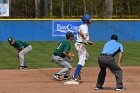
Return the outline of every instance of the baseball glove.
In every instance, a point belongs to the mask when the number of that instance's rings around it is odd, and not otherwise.
[[[74,57],[75,57],[74,53],[70,52],[68,53],[70,60],[70,62],[73,62],[74,61]]]

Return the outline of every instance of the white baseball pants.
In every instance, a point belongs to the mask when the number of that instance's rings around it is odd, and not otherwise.
[[[86,49],[86,44],[77,42],[75,43],[75,47],[78,52],[79,61],[78,64],[84,66],[86,61],[87,59],[88,61],[89,55]]]
[[[24,60],[24,56],[29,53],[32,49],[32,46],[30,45],[28,46],[21,51],[19,52],[19,56],[20,66],[26,66],[26,62]]]

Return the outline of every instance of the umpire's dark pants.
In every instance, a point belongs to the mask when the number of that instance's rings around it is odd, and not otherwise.
[[[98,77],[96,87],[101,88],[103,86],[105,79],[106,75],[106,71],[107,67],[109,68],[111,72],[115,75],[116,81],[116,88],[123,88],[122,79],[122,71],[118,64],[115,63],[115,58],[111,56],[103,55],[102,55],[98,57],[98,62],[100,67],[100,71]]]

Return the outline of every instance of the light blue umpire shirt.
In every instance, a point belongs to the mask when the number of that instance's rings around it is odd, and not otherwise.
[[[100,53],[103,54],[109,54],[113,56],[114,56],[119,52],[123,52],[123,45],[118,42],[115,40],[111,40],[106,43],[105,44],[102,52]]]

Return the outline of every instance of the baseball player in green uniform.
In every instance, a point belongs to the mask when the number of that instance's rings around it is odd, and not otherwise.
[[[24,56],[27,54],[32,50],[32,46],[29,44],[25,42],[18,40],[14,40],[14,38],[10,37],[8,39],[9,44],[18,50],[18,56],[20,63],[20,65],[19,69],[27,69],[27,66],[24,60]]]
[[[64,79],[69,79],[70,69],[71,71],[72,67],[70,63],[70,56],[68,54],[71,48],[70,42],[73,40],[74,36],[75,35],[71,32],[67,32],[66,35],[67,40],[61,41],[58,46],[54,52],[52,57],[52,61],[54,62],[63,68],[63,69],[53,75],[54,78],[58,80],[63,80],[59,77],[62,75],[64,75]]]

